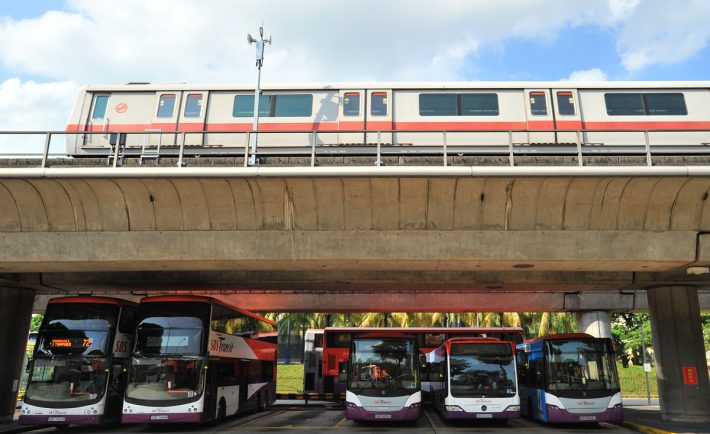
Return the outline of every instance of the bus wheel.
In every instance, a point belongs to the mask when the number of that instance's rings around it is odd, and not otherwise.
[[[261,412],[265,411],[267,407],[268,395],[267,393],[259,393],[258,404],[258,411]]]
[[[216,421],[219,425],[223,423],[226,417],[226,404],[223,398],[220,402],[218,406],[218,410],[217,419]]]

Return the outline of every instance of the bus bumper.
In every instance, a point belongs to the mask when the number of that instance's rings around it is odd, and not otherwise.
[[[202,414],[198,412],[193,413],[166,413],[144,414],[136,414],[124,413],[122,416],[121,422],[126,424],[139,423],[197,423],[202,422]]]
[[[102,423],[102,415],[20,415],[17,422],[22,425],[97,425]]]
[[[495,419],[507,419],[520,418],[521,416],[520,411],[513,411],[491,412],[485,413],[477,412],[455,411],[442,411],[442,414],[445,419],[476,419],[480,420]]]
[[[595,413],[573,413],[565,409],[562,409],[554,405],[546,404],[547,417],[547,421],[555,423],[581,423],[608,422],[623,421],[623,408],[621,407],[609,408],[603,412]]]
[[[359,421],[410,421],[418,419],[421,414],[421,406],[419,405],[404,408],[398,411],[386,412],[379,412],[369,411],[362,407],[346,405],[345,417],[349,419]]]

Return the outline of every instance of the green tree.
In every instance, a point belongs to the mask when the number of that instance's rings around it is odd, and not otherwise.
[[[43,319],[43,315],[41,314],[33,314],[31,320],[30,328],[30,332],[36,332],[40,329],[41,323]]]

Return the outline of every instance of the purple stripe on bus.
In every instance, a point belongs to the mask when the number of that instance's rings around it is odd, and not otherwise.
[[[197,413],[162,413],[140,414],[122,414],[122,423],[195,423],[202,422],[202,413],[195,412]]]
[[[623,408],[610,408],[602,412],[596,413],[572,413],[567,410],[559,408],[555,406],[547,405],[547,421],[550,422],[569,423],[584,422],[608,422],[623,421]],[[593,420],[586,419],[590,417],[594,417]]]
[[[101,423],[102,415],[20,415],[18,420],[19,424],[26,425],[63,425],[67,424],[80,425],[96,425]]]

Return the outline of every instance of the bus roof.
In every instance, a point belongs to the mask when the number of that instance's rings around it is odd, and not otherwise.
[[[109,297],[91,296],[70,296],[68,297],[61,297],[53,298],[48,301],[48,304],[69,303],[98,303],[103,304],[126,305],[131,305],[138,306],[135,302],[123,299]]]
[[[217,304],[228,309],[233,310],[261,321],[272,325],[277,326],[276,322],[249,311],[227,303],[212,297],[193,295],[163,295],[161,296],[156,296],[146,297],[141,300],[141,303],[166,302],[202,302],[212,304]]]
[[[535,338],[524,341],[523,344],[535,342],[539,341],[552,340],[561,340],[584,339],[598,339],[590,334],[584,333],[560,333],[558,334],[553,334],[548,336]]]

